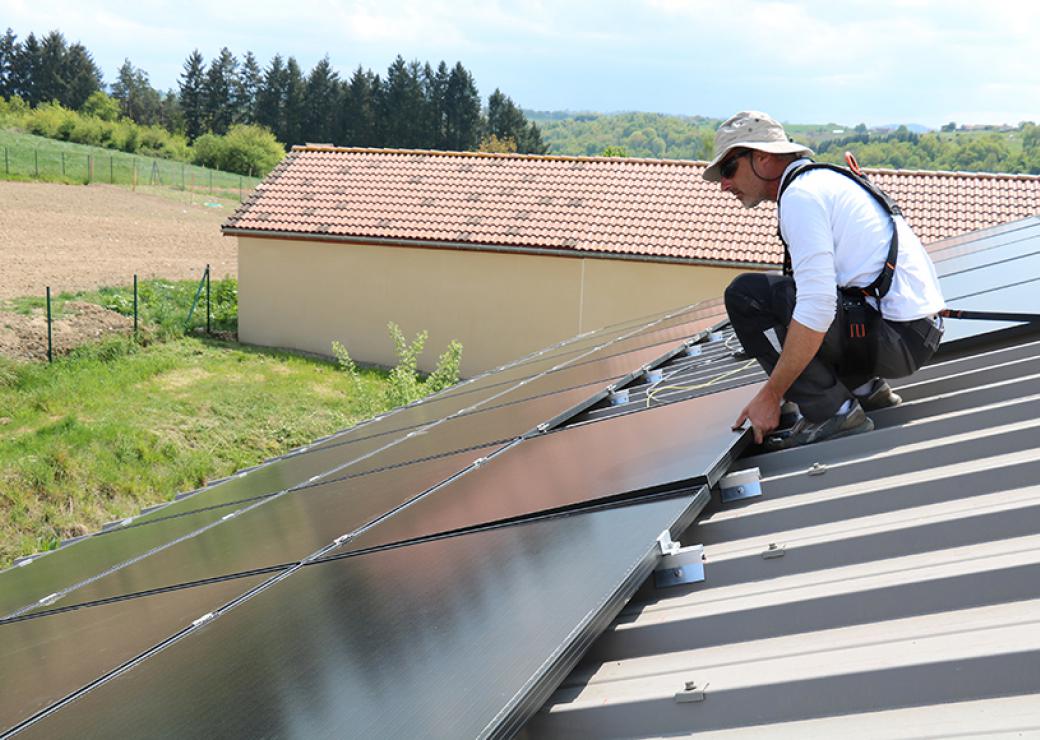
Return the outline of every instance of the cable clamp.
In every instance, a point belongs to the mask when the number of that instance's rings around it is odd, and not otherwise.
[[[194,628],[199,626],[211,620],[215,617],[215,612],[210,612],[201,616],[195,620],[191,623],[191,627]]]

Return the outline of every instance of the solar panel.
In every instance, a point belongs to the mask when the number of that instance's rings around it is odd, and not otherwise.
[[[57,604],[82,603],[261,568],[286,567],[308,556],[464,469],[490,449],[479,450],[342,480],[334,483],[292,492],[266,502],[126,567],[82,586],[66,596]],[[52,607],[40,607],[35,612]]]
[[[191,625],[194,620],[232,600],[262,581],[263,577],[254,577],[212,584],[38,618],[0,625],[0,734],[97,679]],[[76,734],[83,734],[89,728],[83,727]]]
[[[996,312],[1036,313],[1038,309],[1037,291],[1040,286],[1040,219],[1033,218],[1012,228],[1001,228],[959,238],[956,243],[933,252],[944,296],[950,309]],[[946,320],[945,343],[1017,325],[1012,322],[983,321],[964,319]]]
[[[613,617],[656,562],[656,536],[666,527],[678,533],[708,498],[703,490],[698,494],[530,522],[305,567],[26,728],[25,737],[172,735],[202,737],[312,736],[449,737],[504,736],[515,732],[574,663],[593,636]]]
[[[621,356],[589,361],[566,373],[543,376],[515,390],[502,389],[498,406],[464,418],[451,419],[411,438],[408,432],[374,433],[380,423],[359,428],[355,433],[369,434],[356,440],[345,438],[327,440],[323,445],[278,460],[136,519],[130,528],[120,528],[78,544],[74,555],[61,550],[23,569],[16,569],[0,574],[0,584],[4,584],[0,615],[29,607],[36,600],[64,590],[199,530],[281,491],[325,477],[338,477],[445,454],[493,442],[504,443],[584,401],[600,389],[578,385],[608,381],[656,357],[663,348],[650,346]],[[416,407],[403,411],[431,416],[435,407]],[[380,420],[382,427],[394,423],[397,415]],[[78,600],[97,597],[76,595]]]
[[[346,549],[357,550],[461,529],[549,510],[553,510],[636,492],[658,491],[705,481],[727,465],[740,435],[729,428],[738,410],[756,393],[758,385],[733,389],[710,396],[567,429],[528,439],[447,485],[418,500],[345,544]]]

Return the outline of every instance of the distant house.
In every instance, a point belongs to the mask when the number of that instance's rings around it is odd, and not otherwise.
[[[464,344],[463,374],[471,375],[570,336],[638,316],[718,295],[739,271],[775,269],[782,261],[772,203],[749,211],[701,177],[703,162],[309,147],[296,147],[222,227],[225,234],[239,238],[239,331],[242,342],[329,354],[332,340],[340,340],[358,360],[391,365],[394,359],[385,324],[395,320],[407,333],[428,330],[430,347],[438,351],[454,337]],[[873,171],[874,180],[893,195],[926,242],[1040,213],[1040,177],[939,172]]]

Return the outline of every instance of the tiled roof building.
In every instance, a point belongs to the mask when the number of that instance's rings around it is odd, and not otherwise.
[[[317,147],[296,147],[224,226],[227,232],[286,236],[516,250],[733,265],[778,265],[781,257],[772,203],[745,211],[734,198],[700,177],[705,163],[688,161],[569,157]],[[1040,176],[998,174],[868,170],[875,182],[899,202],[912,225],[925,243],[1040,213]]]

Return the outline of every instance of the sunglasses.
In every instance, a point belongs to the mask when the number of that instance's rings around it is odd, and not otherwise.
[[[725,160],[719,167],[719,171],[722,178],[728,179],[732,179],[737,170],[740,158],[741,159],[751,153],[748,149]]]

